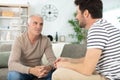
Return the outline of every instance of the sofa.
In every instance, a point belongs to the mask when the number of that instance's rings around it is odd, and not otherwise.
[[[4,45],[0,45],[0,80],[7,80],[8,66],[8,59],[10,54],[11,46],[13,45],[9,44],[2,44]],[[86,51],[86,44],[65,44],[62,51],[60,56],[65,57],[77,58],[82,57],[86,54],[84,54]],[[43,62],[46,62],[44,64],[48,63],[47,62],[44,56],[43,58]]]
[[[0,80],[7,80],[7,76],[8,68],[8,60],[10,53],[11,48],[11,44],[1,44],[0,47]]]

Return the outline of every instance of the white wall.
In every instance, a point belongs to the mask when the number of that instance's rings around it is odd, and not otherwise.
[[[54,21],[51,22],[45,21],[44,24],[43,32],[42,33],[46,35],[50,34],[54,36],[55,36],[55,34],[57,31],[59,36],[61,35],[65,35],[66,39],[66,41],[69,41],[68,34],[71,34],[69,33],[73,32],[72,27],[69,25],[68,20],[74,17],[72,16],[75,11],[75,7],[74,2],[73,0],[0,0],[0,3],[19,4],[25,4],[29,3],[30,5],[30,14],[36,13],[40,13],[41,12],[41,8],[46,4],[52,4],[56,6],[59,12],[58,18]]]
[[[103,3],[104,10],[103,17],[114,25],[116,25],[114,26],[120,29],[120,23],[118,19],[116,18],[120,17],[120,0],[103,0],[104,5]]]
[[[56,20],[52,22],[47,22],[46,20],[44,24],[43,32],[42,33],[46,35],[51,34],[52,35],[55,36],[55,33],[58,32],[59,37],[60,35],[65,35],[66,38],[66,41],[70,41],[71,39],[68,37],[68,34],[73,33],[73,30],[72,27],[69,24],[68,21],[69,19],[73,18],[73,14],[76,11],[75,5],[74,5],[74,0],[0,0],[0,3],[9,3],[9,4],[26,4],[29,3],[30,4],[30,12],[32,15],[33,13],[40,13],[41,12],[41,9],[43,7],[43,5],[45,5],[45,4],[49,4],[49,3],[55,5],[59,11],[59,15],[58,15],[58,18]],[[104,10],[107,10],[104,12],[104,16],[108,20],[117,26],[118,26],[118,24],[120,24],[120,23],[116,23],[117,19],[116,19],[117,16],[120,16],[119,14],[120,14],[120,7],[118,5],[120,4],[119,2],[120,0],[117,0],[116,1],[115,0],[113,1],[113,0],[111,0],[112,1],[111,3],[114,2],[114,4],[108,5],[108,3],[110,0],[104,0],[103,2],[104,2],[104,7],[106,8]],[[116,7],[115,7],[115,10],[114,11],[112,10],[113,9],[113,6],[118,6],[119,8],[116,10]],[[115,2],[118,2],[116,3],[117,5],[115,5]],[[106,3],[105,1],[107,1]],[[108,8],[109,6],[110,8]],[[120,27],[117,27],[120,28]],[[107,5],[108,5],[108,6]],[[111,20],[111,21],[110,21]]]
[[[120,18],[120,8],[115,8],[117,9],[106,11],[104,13],[104,18],[110,22],[116,27],[120,29],[120,23],[118,19],[119,16]]]

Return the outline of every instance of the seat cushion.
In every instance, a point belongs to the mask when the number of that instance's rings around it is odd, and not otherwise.
[[[0,52],[0,68],[7,68],[8,66],[8,57],[9,59],[10,52]]]
[[[84,56],[86,51],[86,44],[66,44],[63,49],[61,56],[61,57],[65,57],[76,58],[80,58]]]

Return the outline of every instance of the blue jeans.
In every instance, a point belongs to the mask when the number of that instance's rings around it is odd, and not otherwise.
[[[8,80],[31,80],[35,79],[40,80],[51,80],[51,77],[54,70],[51,70],[46,77],[41,78],[37,79],[37,77],[31,74],[24,74],[19,72],[13,71],[8,72]]]

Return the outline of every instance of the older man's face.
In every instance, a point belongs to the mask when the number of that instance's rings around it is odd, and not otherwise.
[[[39,35],[41,33],[43,26],[43,19],[37,16],[33,16],[28,24],[28,29],[31,33],[35,35]]]

